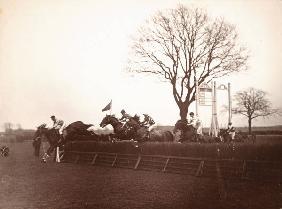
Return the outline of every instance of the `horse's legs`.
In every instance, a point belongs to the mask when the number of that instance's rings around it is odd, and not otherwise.
[[[47,160],[50,156],[54,150],[56,148],[57,144],[51,144],[50,146],[44,154],[42,158],[42,162],[47,162]]]
[[[57,144],[51,144],[47,151],[47,154],[50,156],[54,150],[56,148]]]

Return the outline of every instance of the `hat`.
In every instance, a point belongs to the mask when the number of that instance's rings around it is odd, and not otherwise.
[[[194,112],[190,112],[189,115],[194,115]]]
[[[53,115],[49,118],[55,118],[55,116]]]

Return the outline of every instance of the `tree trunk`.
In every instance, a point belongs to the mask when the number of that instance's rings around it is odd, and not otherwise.
[[[250,117],[248,120],[248,130],[250,135],[252,131],[252,129],[251,131],[252,127],[252,119]]]
[[[185,103],[181,103],[183,104],[179,105],[180,115],[181,120],[186,120],[187,119],[188,109],[188,105]]]

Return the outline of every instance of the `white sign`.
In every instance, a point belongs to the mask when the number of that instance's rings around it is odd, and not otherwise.
[[[212,88],[206,83],[202,83],[199,87],[199,94],[198,92],[199,103],[197,103],[201,106],[211,106],[212,104]]]

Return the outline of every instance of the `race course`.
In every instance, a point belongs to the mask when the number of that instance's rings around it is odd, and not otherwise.
[[[197,177],[192,176],[157,172],[105,167],[63,163],[55,163],[50,160],[46,164],[41,163],[39,159],[33,156],[33,149],[30,141],[19,143],[6,144],[10,147],[10,154],[7,158],[0,157],[0,209],[66,209],[71,208],[76,209],[80,208],[123,209],[155,209],[159,208],[166,209],[198,209],[205,209],[214,208],[218,209],[229,208],[254,208],[259,209],[261,208],[278,209],[282,208],[282,196],[281,185],[276,183],[236,180],[228,180]]]

